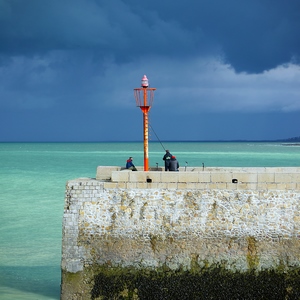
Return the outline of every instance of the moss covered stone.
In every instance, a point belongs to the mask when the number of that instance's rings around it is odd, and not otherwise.
[[[295,270],[287,273],[281,273],[277,271],[264,271],[257,273],[253,271],[242,273],[234,273],[224,269],[219,268],[208,270],[203,270],[199,273],[194,273],[187,271],[172,271],[167,269],[147,270],[138,270],[131,268],[102,268],[94,278],[91,293],[86,299],[108,299],[173,299],[245,299],[300,299],[300,281],[299,270]]]

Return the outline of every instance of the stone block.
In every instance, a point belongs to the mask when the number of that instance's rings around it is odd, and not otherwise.
[[[218,186],[217,183],[208,183],[207,186],[207,188],[211,190],[219,188],[216,186]]]
[[[258,183],[246,183],[246,188],[245,189],[253,190],[257,190],[258,188]]]
[[[104,189],[114,189],[118,187],[118,183],[114,182],[104,182]]]
[[[147,174],[147,178],[152,179],[152,182],[160,182],[161,180],[161,176],[162,172],[158,172],[150,171],[145,173]]]
[[[134,171],[129,170],[126,170],[122,171],[113,171],[111,175],[111,180],[114,182],[118,182],[122,181],[127,182],[129,181],[129,174]]]
[[[276,190],[277,188],[277,184],[275,183],[267,183],[266,186],[267,190]]]
[[[117,171],[121,169],[120,167],[112,166],[99,166],[97,167],[96,178],[98,180],[110,180],[111,178],[112,171]]]
[[[141,189],[146,189],[150,188],[149,183],[145,182],[137,182],[136,184],[136,188]]]
[[[142,171],[130,171],[129,174],[129,182],[146,182],[147,174],[146,172]]]
[[[293,190],[297,189],[297,183],[296,182],[292,182],[290,183],[286,183],[286,190]]]
[[[126,182],[118,182],[118,188],[119,188],[123,189],[127,187]]]
[[[275,183],[281,183],[292,182],[294,181],[293,176],[293,174],[289,173],[275,173]]]
[[[258,182],[257,185],[257,189],[260,190],[267,190],[267,185],[270,183],[262,182]]]
[[[179,177],[179,172],[162,172],[161,175],[161,182],[176,182],[177,184]]]
[[[160,187],[161,183],[153,182],[155,183],[151,182],[152,183],[144,182],[137,182],[136,184],[136,188],[141,189],[145,189],[162,188],[166,188],[167,186],[167,184],[165,184]]]
[[[171,182],[167,183],[167,188],[170,189],[177,189],[177,182]]]
[[[198,182],[199,178],[198,174],[200,173],[196,172],[179,172],[178,181],[179,182]]]
[[[126,187],[128,189],[133,189],[137,188],[138,183],[134,182],[127,182]]]
[[[154,186],[160,189],[166,189],[167,187],[167,183],[165,182],[159,182],[155,183],[157,182],[153,183],[154,182],[150,183],[151,187],[153,188]]]
[[[201,190],[208,189],[209,185],[209,183],[206,183],[200,182],[195,184],[195,188]]]
[[[178,182],[177,187],[179,189],[186,189],[187,187],[187,183],[185,182]]]
[[[211,176],[211,182],[214,183],[221,182],[230,183],[232,179],[233,178],[231,173],[214,173],[212,172],[210,176]]]
[[[231,190],[237,190],[238,188],[238,183],[226,183],[226,189]]]
[[[276,190],[286,190],[286,183],[277,183],[276,186]]]
[[[195,182],[187,182],[186,184],[186,188],[189,189],[196,189],[197,185],[197,183]]]
[[[199,172],[198,175],[198,182],[203,183],[207,183],[211,182],[211,173],[209,172]]]
[[[278,173],[283,172],[283,169],[280,167],[266,167],[265,170],[266,173]]]
[[[153,183],[148,183],[148,188],[155,189],[159,188],[160,189],[165,189],[167,187],[167,183],[155,182],[151,182]]]
[[[245,190],[250,189],[250,185],[251,183],[238,183],[237,186],[237,190]],[[252,183],[253,184],[252,188],[254,186],[256,189],[256,183]]]
[[[269,173],[258,173],[257,176],[257,181],[260,183],[267,182],[265,183],[270,183],[275,182],[275,173],[271,172]]]
[[[239,183],[242,182],[242,183],[251,182],[257,182],[258,178],[257,177],[257,173],[251,173],[243,172],[236,173],[238,172],[233,172],[232,175],[232,179],[237,179]]]

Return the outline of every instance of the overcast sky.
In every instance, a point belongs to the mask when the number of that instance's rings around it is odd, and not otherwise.
[[[149,117],[151,126],[160,140],[235,140],[239,139],[256,140],[289,138],[300,135],[300,0],[190,0],[186,1],[154,0],[148,1],[120,0],[0,0],[0,141],[143,141],[142,111],[135,104],[133,89],[140,87],[143,74],[147,75],[151,87],[157,88]],[[150,139],[157,140],[153,132]]]

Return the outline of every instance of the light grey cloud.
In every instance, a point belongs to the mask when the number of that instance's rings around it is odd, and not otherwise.
[[[104,105],[108,107],[116,105],[130,107],[133,101],[133,89],[140,86],[141,76],[146,73],[152,86],[157,88],[156,95],[159,106],[167,109],[169,102],[180,108],[181,113],[197,112],[197,110],[218,111],[247,111],[258,112],[279,111],[298,111],[300,95],[300,66],[293,64],[287,64],[259,74],[236,73],[232,67],[213,57],[200,58],[183,62],[163,57],[149,57],[131,62],[119,64],[114,60],[107,58],[103,61],[95,62],[89,53],[84,56],[67,52],[53,52],[46,56],[29,58],[19,57],[14,57],[9,65],[0,68],[1,88],[3,95],[1,103],[17,109],[28,108],[35,106],[40,108],[57,107],[87,103],[98,108]]]
[[[111,97],[112,101],[120,104],[129,103],[121,100],[127,97],[120,96],[127,94],[134,80],[136,80],[136,85],[140,84],[139,79],[146,72],[152,86],[157,88],[155,103],[165,108],[170,104],[180,109],[180,113],[196,113],[204,110],[212,112],[228,111],[247,112],[292,111],[299,111],[300,99],[300,66],[293,64],[289,64],[277,67],[259,74],[237,73],[231,66],[213,58],[200,59],[182,63],[178,61],[169,60],[165,58],[152,59],[142,64],[126,64],[118,68],[115,65],[107,71],[107,80],[103,82],[105,86],[109,85],[110,78],[116,73],[120,85],[115,87],[111,81],[111,91],[114,91],[115,97]]]

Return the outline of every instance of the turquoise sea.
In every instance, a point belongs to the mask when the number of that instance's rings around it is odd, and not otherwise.
[[[143,162],[143,142],[134,142],[130,143],[0,143],[0,283],[0,300],[39,300],[60,299],[61,232],[64,201],[65,184],[68,180],[80,177],[95,177],[97,165],[113,165],[124,166],[127,158],[132,156],[136,165],[141,166]],[[253,142],[180,142],[150,142],[149,147],[149,166],[163,165],[162,157],[165,149],[169,149],[183,167],[187,161],[188,166],[212,166],[245,167],[300,166],[300,147],[272,142],[267,143]]]

